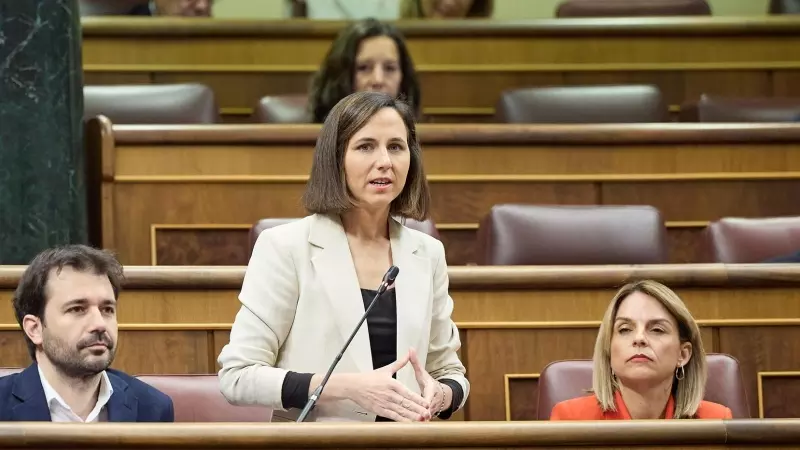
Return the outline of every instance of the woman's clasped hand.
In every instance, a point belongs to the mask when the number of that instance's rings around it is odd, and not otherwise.
[[[344,396],[350,399],[360,406],[377,415],[399,422],[429,421],[438,410],[442,400],[442,390],[434,379],[420,366],[415,351],[412,349],[402,357],[388,365],[368,373],[356,374],[344,374],[340,376],[340,381],[346,391]],[[414,392],[395,379],[392,375],[410,363],[413,367],[423,395]]]

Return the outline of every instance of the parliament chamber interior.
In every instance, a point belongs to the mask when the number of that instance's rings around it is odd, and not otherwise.
[[[794,0],[154,0],[43,0],[39,2],[0,2],[0,207],[0,300],[0,375],[17,375],[32,362],[11,302],[32,257],[51,246],[82,243],[112,251],[126,272],[117,314],[119,346],[112,366],[170,396],[176,424],[46,425],[0,422],[1,448],[705,448],[800,448],[800,1]],[[300,222],[308,213],[302,201],[320,136],[318,83],[332,70],[362,71],[352,54],[332,62],[347,27],[372,16],[400,31],[401,90],[412,84],[408,102],[418,109],[417,131],[430,197],[430,218],[403,223],[443,244],[458,350],[470,386],[467,401],[448,418],[425,424],[289,424],[266,405],[233,405],[220,390],[220,354],[229,342],[246,273],[261,233]],[[699,328],[708,368],[704,399],[729,408],[732,418],[681,422],[652,420],[560,422],[550,416],[557,403],[591,393],[598,331],[616,291],[637,280],[656,280],[679,295]],[[347,79],[345,96],[360,89]]]

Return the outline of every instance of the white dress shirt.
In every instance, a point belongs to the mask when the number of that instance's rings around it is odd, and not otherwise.
[[[103,370],[100,384],[100,388],[96,405],[87,417],[85,421],[78,416],[66,403],[63,399],[47,381],[40,366],[39,369],[39,375],[50,412],[52,422],[76,422],[81,423],[104,422],[108,422],[108,414],[106,406],[113,393],[113,389],[109,379],[107,373]]]

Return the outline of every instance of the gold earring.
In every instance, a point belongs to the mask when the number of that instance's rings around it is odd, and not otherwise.
[[[678,367],[675,372],[675,376],[677,380],[683,380],[685,377],[685,370],[683,365],[682,365]]]

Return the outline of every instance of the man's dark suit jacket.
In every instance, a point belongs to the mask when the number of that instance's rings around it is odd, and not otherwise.
[[[171,398],[165,394],[135,378],[115,370],[107,369],[107,374],[114,392],[106,405],[109,422],[174,422],[174,410]],[[22,372],[0,378],[0,421],[51,421],[50,412],[41,382],[37,364],[34,363]]]

